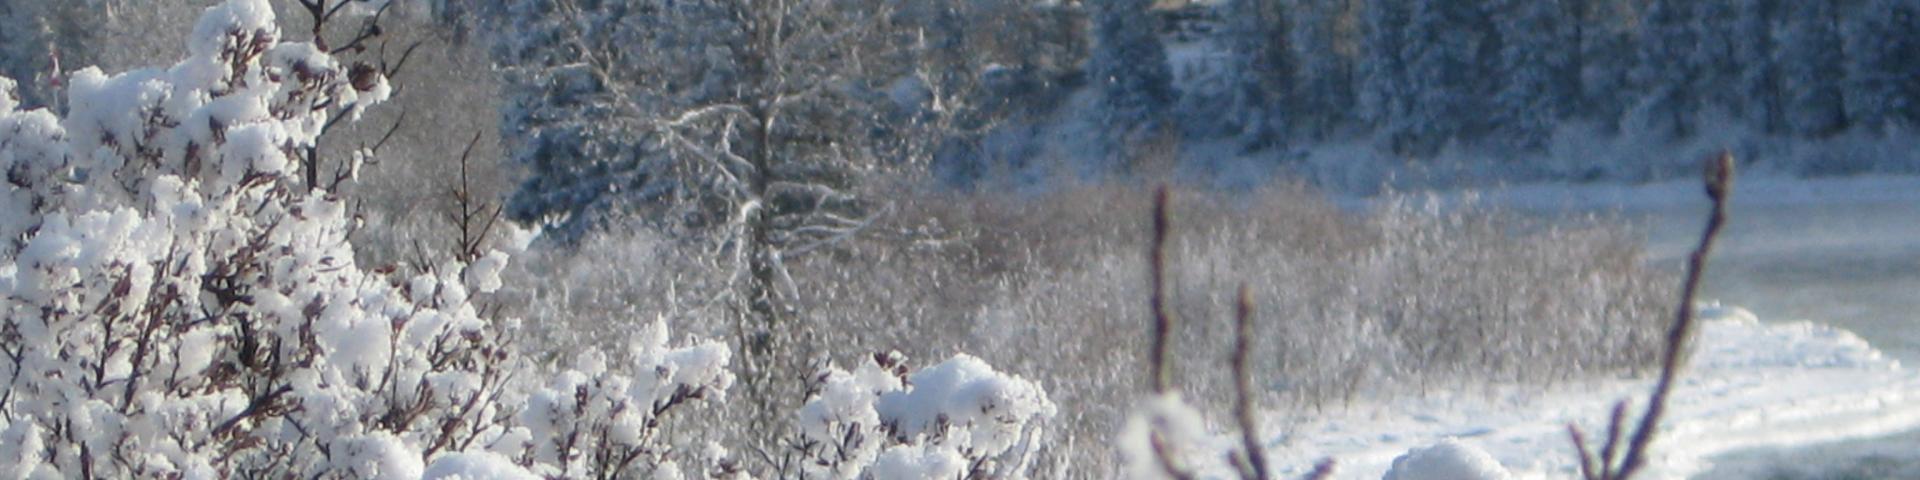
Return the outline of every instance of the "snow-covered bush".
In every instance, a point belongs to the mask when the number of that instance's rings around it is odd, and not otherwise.
[[[1168,295],[1179,320],[1172,369],[1193,405],[1207,412],[1226,412],[1232,389],[1219,355],[1231,344],[1235,286],[1247,282],[1261,313],[1251,354],[1256,396],[1266,405],[1335,405],[1350,396],[1416,391],[1424,386],[1549,381],[1646,367],[1659,345],[1658,319],[1671,285],[1646,266],[1634,229],[1603,217],[1579,226],[1547,228],[1482,208],[1441,205],[1413,196],[1369,210],[1342,209],[1303,187],[1277,186],[1231,197],[1189,191],[1175,206]],[[1083,440],[1113,438],[1135,407],[1130,400],[1142,390],[1148,325],[1145,245],[1147,222],[1125,220],[1152,208],[1138,188],[1110,185],[1008,195],[902,194],[898,212],[837,254],[794,263],[795,274],[817,279],[799,290],[818,342],[835,345],[885,345],[919,358],[941,358],[961,350],[1048,387],[1048,396],[1064,408],[1051,429],[1057,436],[1038,463],[1073,466],[1069,478],[1110,478],[1117,473],[1113,444]],[[845,366],[859,359],[835,356]]]
[[[343,198],[305,184],[295,152],[316,142],[323,126],[339,115],[351,120],[391,92],[384,78],[365,64],[346,65],[309,43],[282,41],[271,7],[263,0],[231,0],[206,10],[189,40],[187,57],[175,65],[108,76],[96,68],[78,71],[68,80],[68,112],[20,111],[9,81],[0,81],[0,164],[9,177],[0,196],[5,242],[0,248],[0,366],[8,382],[0,403],[0,444],[17,473],[128,477],[289,476],[359,478],[408,478],[457,474],[496,477],[523,469],[566,476],[585,471],[626,471],[627,464],[673,469],[664,451],[651,449],[658,415],[692,400],[718,399],[730,382],[729,350],[715,343],[669,350],[664,324],[650,329],[618,365],[622,374],[607,373],[604,360],[560,373],[549,388],[522,392],[515,379],[529,375],[508,334],[517,322],[492,319],[480,299],[500,287],[509,252],[524,249],[524,234],[468,263],[450,262],[410,277],[358,267],[347,235],[357,226]]]
[[[267,0],[230,0],[206,10],[188,42],[188,57],[173,66],[108,75],[93,67],[67,80],[69,111],[22,110],[11,80],[0,79],[0,213],[0,259],[0,374],[8,380],[0,399],[0,456],[18,476],[406,478],[532,478],[725,476],[747,472],[718,445],[687,452],[664,418],[695,406],[722,403],[734,382],[732,347],[709,340],[672,347],[665,320],[657,320],[605,348],[576,348],[566,368],[542,367],[522,356],[518,320],[501,320],[498,292],[514,280],[509,258],[526,250],[532,235],[512,227],[463,260],[402,268],[360,268],[349,235],[362,225],[341,190],[314,187],[298,156],[335,120],[350,123],[393,91],[376,68],[341,61],[310,43],[283,41]],[[888,421],[866,424],[883,450],[843,466],[875,476],[1022,473],[1054,408],[1036,384],[996,372],[975,358],[961,357],[911,376],[902,375],[864,404]]]
[[[893,352],[875,355],[852,372],[831,367],[816,378],[813,397],[798,411],[797,420],[803,439],[799,446],[806,456],[805,474],[813,478],[931,479],[948,478],[1026,478],[1034,454],[1041,446],[1043,425],[1056,414],[1056,407],[1036,384],[1016,376],[1001,373],[977,358],[964,354],[908,375],[904,356]]]
[[[679,349],[668,348],[668,331],[665,323],[656,321],[633,336],[623,358],[612,359],[595,348],[581,352],[572,368],[558,372],[546,386],[533,390],[514,419],[517,426],[508,436],[512,445],[524,445],[543,476],[573,478],[607,478],[642,471],[655,475],[678,475],[680,467],[667,449],[657,448],[660,417],[678,406],[699,401],[722,402],[735,377],[727,370],[733,350],[713,341]]]

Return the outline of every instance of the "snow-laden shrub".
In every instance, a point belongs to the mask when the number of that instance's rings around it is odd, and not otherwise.
[[[899,352],[875,355],[851,372],[831,367],[816,378],[814,394],[795,417],[803,440],[798,444],[806,457],[805,475],[810,478],[936,479],[943,478],[1026,478],[1035,451],[1040,448],[1042,428],[1056,413],[1056,407],[1036,384],[1019,377],[998,372],[978,358],[963,354],[909,375]]]
[[[731,347],[713,341],[672,346],[664,319],[626,333],[622,349],[577,348],[566,368],[540,368],[521,356],[517,321],[497,319],[496,291],[516,282],[509,258],[525,249],[532,236],[514,228],[468,259],[406,268],[361,269],[347,236],[361,225],[341,194],[312,183],[304,156],[330,121],[351,121],[392,91],[376,68],[342,62],[311,44],[283,41],[266,0],[231,0],[206,10],[188,42],[189,55],[175,66],[108,75],[98,69],[80,70],[68,82],[70,111],[21,110],[11,82],[0,78],[0,224],[0,335],[0,462],[12,477],[534,478],[731,476],[748,472],[720,446],[684,453],[663,419],[690,406],[724,402],[733,382]],[[885,420],[864,424],[881,450],[842,465],[875,476],[1020,473],[1054,407],[1038,387],[963,356],[873,391],[863,405]]]
[[[672,466],[653,445],[658,416],[690,400],[717,399],[731,381],[728,350],[715,343],[670,350],[664,325],[654,325],[621,360],[612,374],[604,362],[561,372],[548,388],[520,391],[514,379],[531,375],[505,334],[515,323],[486,317],[479,299],[500,287],[509,252],[524,248],[524,234],[467,264],[451,262],[410,277],[359,268],[346,236],[356,227],[344,199],[304,182],[299,155],[337,115],[351,119],[392,91],[375,68],[342,63],[309,43],[283,41],[265,0],[231,0],[206,10],[188,42],[188,57],[173,66],[110,75],[90,68],[71,75],[68,112],[18,111],[11,81],[0,82],[0,166],[9,180],[0,187],[0,259],[0,373],[8,380],[0,401],[0,451],[14,473],[134,478],[256,476],[279,477],[408,478],[454,474],[489,477],[534,471],[556,475],[626,471],[627,465]]]
[[[1603,217],[1577,224],[1544,225],[1482,207],[1445,205],[1406,195],[1368,210],[1341,208],[1306,188],[1279,185],[1232,196],[1187,191],[1175,196],[1169,258],[1169,305],[1177,315],[1171,370],[1192,404],[1208,412],[1227,412],[1233,389],[1219,354],[1231,348],[1236,287],[1245,282],[1258,310],[1250,360],[1257,398],[1269,407],[1338,405],[1344,400],[1490,382],[1539,383],[1643,368],[1653,360],[1663,331],[1659,322],[1673,285],[1649,268],[1636,230]],[[943,358],[958,349],[1048,387],[1049,398],[1066,408],[1050,425],[1056,437],[1038,462],[1060,478],[1112,478],[1119,473],[1113,443],[1083,440],[1113,438],[1133,410],[1131,399],[1144,389],[1150,325],[1146,255],[1151,197],[1132,185],[1109,185],[1027,193],[976,195],[901,193],[898,211],[838,253],[795,263],[810,327],[830,345],[886,345],[918,358]]]

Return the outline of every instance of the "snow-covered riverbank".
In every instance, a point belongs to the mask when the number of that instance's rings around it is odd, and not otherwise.
[[[1763,324],[1742,308],[1711,308],[1696,341],[1698,347],[1678,389],[1656,445],[1647,478],[1683,478],[1707,469],[1709,457],[1745,448],[1808,445],[1890,434],[1920,427],[1920,375],[1884,355],[1850,332],[1810,322]],[[1638,379],[1571,383],[1546,388],[1476,389],[1334,410],[1305,421],[1289,421],[1287,412],[1271,412],[1269,431],[1279,438],[1269,447],[1284,472],[1303,473],[1322,457],[1338,461],[1337,478],[1381,478],[1401,454],[1449,439],[1486,452],[1518,478],[1567,478],[1578,474],[1574,455],[1565,425],[1575,422],[1591,435],[1603,434],[1610,407],[1623,397],[1643,401],[1650,382]]]

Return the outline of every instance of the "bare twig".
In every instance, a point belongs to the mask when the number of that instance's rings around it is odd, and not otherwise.
[[[1156,190],[1150,256],[1151,308],[1154,321],[1153,344],[1150,354],[1150,369],[1153,392],[1163,394],[1171,390],[1168,361],[1170,353],[1173,318],[1167,307],[1165,297],[1166,251],[1170,227],[1169,209],[1170,197],[1169,189],[1163,185]]]
[[[1149,255],[1150,259],[1151,304],[1154,321],[1153,342],[1149,366],[1152,379],[1152,393],[1162,397],[1172,394],[1167,362],[1171,346],[1172,318],[1166,307],[1164,296],[1166,244],[1170,229],[1168,206],[1170,199],[1168,187],[1162,186],[1156,190],[1153,218],[1153,232]],[[1178,480],[1185,480],[1193,478],[1192,474],[1179,467],[1173,459],[1170,449],[1160,431],[1165,420],[1156,418],[1150,427],[1149,440],[1156,460],[1162,471],[1167,477]]]
[[[1645,465],[1648,448],[1656,434],[1658,425],[1678,374],[1695,322],[1693,302],[1701,282],[1712,245],[1725,221],[1727,205],[1734,174],[1734,159],[1730,152],[1723,151],[1707,162],[1704,177],[1705,190],[1712,203],[1712,210],[1698,245],[1689,257],[1687,272],[1675,321],[1668,333],[1659,379],[1650,395],[1646,409],[1618,461],[1613,456],[1619,436],[1619,425],[1623,422],[1625,403],[1616,406],[1610,424],[1608,444],[1600,454],[1600,471],[1594,473],[1588,458],[1591,454],[1577,428],[1569,429],[1580,452],[1584,476],[1590,480],[1624,480],[1630,478]]]
[[[1170,448],[1166,443],[1164,437],[1156,430],[1149,433],[1149,440],[1163,474],[1174,480],[1193,480],[1194,476],[1180,468],[1172,461]]]
[[[1304,480],[1324,480],[1332,478],[1337,462],[1331,458],[1326,458],[1317,463],[1312,471],[1301,477]]]
[[[1248,360],[1250,356],[1254,307],[1249,288],[1243,283],[1238,292],[1236,316],[1235,344],[1231,361],[1231,367],[1235,382],[1236,399],[1235,410],[1236,419],[1239,425],[1246,462],[1240,473],[1244,480],[1269,480],[1270,476],[1264,452],[1260,442],[1255,415]]]
[[[1614,478],[1616,466],[1612,462],[1617,459],[1625,432],[1623,428],[1625,421],[1627,402],[1623,400],[1614,405],[1609,418],[1606,440],[1600,452],[1600,457],[1608,462],[1600,465],[1602,478]]]
[[[1575,448],[1575,453],[1578,459],[1581,478],[1588,480],[1596,480],[1601,477],[1596,476],[1596,463],[1603,460],[1596,460],[1592,454],[1585,440],[1585,435],[1576,424],[1570,422],[1567,426],[1568,434]]]

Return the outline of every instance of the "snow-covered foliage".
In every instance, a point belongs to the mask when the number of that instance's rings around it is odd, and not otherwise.
[[[799,445],[806,455],[806,472],[810,477],[849,479],[1025,478],[1042,443],[1045,424],[1057,414],[1056,407],[1036,384],[1019,377],[998,372],[978,358],[963,354],[908,375],[904,356],[893,352],[874,355],[851,372],[831,367],[816,378],[813,397],[799,410],[796,420],[805,441]]]
[[[489,400],[505,381],[500,325],[480,316],[473,296],[485,293],[459,279],[468,266],[448,264],[440,273],[393,279],[357,268],[346,235],[354,227],[343,200],[307,190],[289,153],[312,142],[333,115],[353,116],[386,98],[387,84],[304,43],[281,41],[272,10],[263,0],[233,0],[207,10],[193,30],[185,59],[170,68],[141,70],[110,76],[91,68],[71,75],[65,118],[45,110],[0,112],[8,175],[6,256],[4,363],[11,379],[0,407],[17,443],[44,445],[31,454],[54,470],[116,477],[327,471],[358,476],[417,476],[426,453],[465,447],[488,435],[501,411]]]
[[[557,372],[547,384],[530,392],[514,419],[517,426],[499,441],[507,445],[524,445],[542,475],[571,478],[606,477],[640,472],[677,475],[679,466],[657,439],[661,416],[684,404],[703,401],[722,402],[735,377],[728,369],[732,350],[719,343],[709,342],[681,348],[669,348],[667,326],[658,320],[630,337],[632,342],[621,356],[612,358],[593,348],[577,355],[572,368]]]
[[[382,102],[389,91],[384,79],[343,64],[309,44],[282,41],[271,8],[263,0],[231,0],[207,10],[193,30],[186,59],[172,67],[108,75],[92,68],[69,78],[69,112],[19,111],[10,89],[0,107],[0,156],[11,179],[2,198],[8,218],[0,301],[4,317],[0,364],[10,380],[0,401],[0,445],[23,474],[60,472],[123,477],[325,474],[361,478],[410,478],[459,474],[492,477],[524,467],[570,475],[591,468],[617,472],[636,457],[649,468],[672,464],[651,446],[656,417],[689,400],[719,399],[731,380],[728,348],[713,343],[667,349],[665,325],[655,325],[618,364],[620,374],[607,373],[604,360],[560,373],[552,388],[523,393],[511,383],[528,372],[506,333],[517,323],[483,316],[484,297],[500,287],[509,253],[494,249],[470,264],[449,263],[410,277],[359,268],[346,237],[355,225],[343,198],[307,189],[291,151],[315,143],[322,124]],[[624,456],[590,458],[573,440]],[[573,415],[556,427],[555,408]]]
[[[0,455],[22,477],[74,473],[114,477],[330,476],[352,478],[516,478],[650,475],[659,478],[737,472],[721,450],[681,453],[663,429],[664,417],[704,404],[723,403],[734,382],[732,347],[708,340],[673,346],[665,320],[647,324],[617,349],[581,348],[563,368],[541,368],[521,357],[518,321],[497,319],[491,298],[510,282],[510,257],[525,250],[530,235],[512,232],[469,261],[423,266],[420,273],[360,268],[348,236],[357,226],[344,197],[307,186],[293,152],[317,142],[324,126],[338,116],[349,122],[392,92],[385,79],[303,43],[283,41],[266,0],[231,0],[206,10],[187,43],[188,57],[173,66],[111,75],[90,67],[68,78],[68,111],[21,110],[10,79],[0,82],[0,159],[10,180],[0,201],[8,243],[0,246],[0,365],[9,381],[0,400]],[[904,472],[1021,474],[1055,408],[1036,384],[1004,374],[964,355],[868,393],[863,405],[887,421],[867,423],[888,446],[854,466],[890,478]]]

